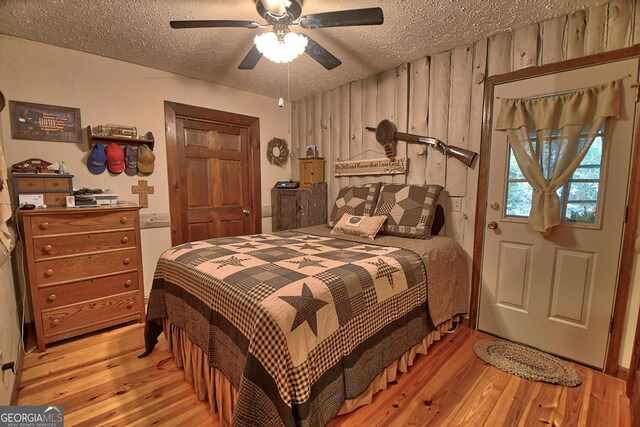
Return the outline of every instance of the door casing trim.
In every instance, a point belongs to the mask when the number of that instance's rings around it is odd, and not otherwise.
[[[171,195],[185,182],[180,182],[181,178],[175,165],[171,160],[177,156],[176,116],[222,124],[228,124],[247,129],[248,134],[249,160],[249,180],[251,184],[250,197],[250,217],[249,226],[251,234],[262,233],[261,177],[260,166],[260,137],[259,118],[250,116],[168,101],[164,101],[166,150],[167,154],[168,184],[170,196],[171,233],[172,245],[177,245],[178,226],[177,221],[173,219],[181,216],[176,203],[171,203]]]
[[[491,76],[486,81],[484,90],[481,145],[479,160],[479,168],[474,231],[474,242],[472,260],[472,273],[470,307],[469,312],[471,328],[476,329],[479,303],[482,253],[484,233],[484,224],[486,217],[486,204],[489,164],[489,155],[491,148],[491,125],[493,117],[493,101],[495,86],[501,84],[539,76],[547,75],[640,56],[640,44],[631,47],[550,64],[523,69],[508,73]],[[631,280],[631,272],[634,259],[634,245],[638,222],[638,215],[640,207],[640,198],[627,196],[628,204],[627,222],[624,227],[621,257],[614,305],[613,320],[604,372],[614,377],[617,373],[625,318]],[[638,194],[640,190],[640,147],[639,117],[637,112],[633,134],[632,160],[628,190],[628,194]]]

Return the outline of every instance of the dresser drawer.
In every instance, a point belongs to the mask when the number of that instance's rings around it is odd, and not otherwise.
[[[134,315],[140,312],[139,292],[132,292],[104,298],[103,298],[44,311],[42,313],[42,318],[44,335],[48,336],[60,334],[77,329],[84,328],[88,326],[97,325],[121,317]]]
[[[135,224],[135,212],[122,211],[120,212],[103,212],[63,214],[39,215],[33,217],[31,223],[32,232],[34,236],[80,232],[85,232],[106,230],[128,228],[134,228]]]
[[[89,234],[62,236],[41,237],[34,239],[34,250],[35,258],[38,259],[67,255],[72,255],[105,250],[125,248],[132,248],[136,246],[136,234],[134,230],[121,230],[123,231],[104,232]]]
[[[43,191],[45,188],[45,182],[44,184],[45,179],[41,178],[21,177],[16,177],[13,179],[17,179],[17,188],[19,192],[24,192]]]
[[[69,193],[44,193],[44,204],[48,207],[61,207],[66,206],[66,197]]]
[[[44,287],[38,289],[39,294],[40,308],[43,310],[96,299],[138,290],[138,272],[131,272],[122,274],[60,285]]]
[[[58,191],[65,191],[68,193],[70,190],[70,180],[67,178],[45,178],[44,181],[45,190]]]
[[[121,251],[115,251],[90,255],[84,255],[60,259],[39,261],[35,263],[35,277],[31,278],[36,285],[51,284],[89,277],[102,275],[136,269],[138,265],[138,251],[134,248]]]

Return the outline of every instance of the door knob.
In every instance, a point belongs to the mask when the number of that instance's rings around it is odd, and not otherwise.
[[[250,215],[250,211],[246,209],[242,209],[244,210],[241,212],[245,213],[243,214],[247,216]]]
[[[492,230],[494,230],[498,228],[498,226],[497,222],[493,221],[492,221],[488,223],[487,227]]]

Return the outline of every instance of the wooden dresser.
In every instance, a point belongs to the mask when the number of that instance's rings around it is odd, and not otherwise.
[[[144,319],[144,292],[140,237],[139,206],[122,207],[72,208],[29,210],[18,210],[24,246],[28,285],[31,297],[39,352],[43,351],[46,344],[125,322]]]
[[[327,223],[327,186],[326,182],[312,184],[309,188],[288,189],[282,188],[273,188],[271,197],[272,199],[272,231],[280,231]]]

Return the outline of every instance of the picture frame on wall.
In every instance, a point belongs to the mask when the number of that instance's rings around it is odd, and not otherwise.
[[[306,146],[306,158],[313,158],[318,157],[318,153],[316,145],[308,145],[310,146]]]
[[[76,108],[24,102],[16,101],[9,101],[10,115],[11,135],[13,139],[34,140],[59,142],[78,143],[82,142],[82,132],[80,109]]]

